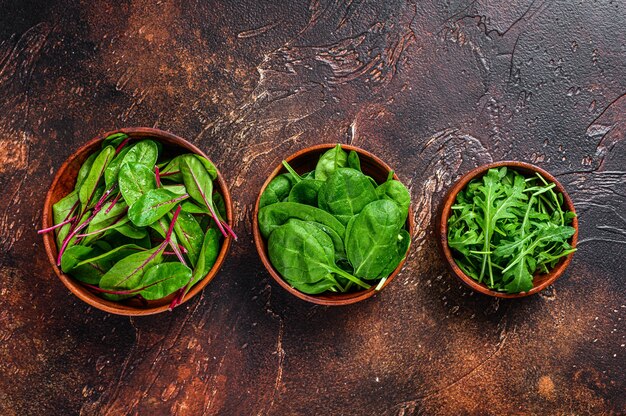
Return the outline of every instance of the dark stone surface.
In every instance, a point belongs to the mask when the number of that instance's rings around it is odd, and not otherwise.
[[[491,414],[625,414],[626,332],[626,68],[626,5],[620,1],[574,1],[508,0],[500,2],[457,0],[419,2],[350,0],[271,1],[43,1],[5,0],[0,3],[0,353],[0,413],[4,415],[55,414],[345,414],[432,415]],[[45,193],[58,166],[82,143],[104,131],[126,126],[157,126],[187,138],[206,151],[226,176],[236,205],[238,241],[219,276],[196,299],[171,313],[135,319],[108,315],[87,306],[65,290],[48,265],[37,229]],[[306,304],[277,287],[262,268],[251,239],[251,208],[265,177],[284,156],[321,141],[351,143],[371,151],[388,162],[411,188],[418,227],[408,264],[393,284],[374,298],[352,306],[333,309]],[[559,176],[571,194],[580,214],[580,246],[566,275],[541,295],[507,302],[475,295],[448,275],[433,239],[433,223],[443,195],[452,181],[477,164],[502,158],[534,162]]]

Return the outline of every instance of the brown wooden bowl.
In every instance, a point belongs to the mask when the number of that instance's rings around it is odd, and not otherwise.
[[[59,200],[73,190],[79,169],[88,156],[100,148],[102,139],[114,133],[121,132],[127,134],[131,139],[144,139],[148,138],[160,142],[164,148],[174,154],[190,152],[198,154],[208,158],[200,149],[183,139],[171,133],[152,128],[142,127],[116,129],[93,139],[85,144],[68,158],[59,169],[47,194],[43,210],[42,221],[42,228],[47,228],[53,226],[52,206]],[[85,302],[97,308],[110,313],[129,316],[148,315],[166,311],[174,296],[173,294],[163,299],[144,302],[134,299],[116,302],[104,299],[90,290],[80,282],[62,272],[56,263],[58,251],[53,231],[43,235],[45,249],[53,269],[58,277],[71,292]],[[225,238],[216,261],[209,273],[190,290],[181,302],[184,303],[197,294],[214,278],[224,261],[231,244],[231,238]],[[228,189],[222,176],[218,169],[217,178],[213,185],[224,197],[227,221],[232,225],[233,215],[232,203]]]
[[[438,239],[440,247],[452,272],[466,285],[478,292],[491,296],[503,298],[518,298],[536,294],[556,281],[563,273],[570,263],[574,252],[562,258],[548,274],[535,274],[533,281],[533,288],[527,292],[522,292],[514,294],[503,293],[489,289],[485,284],[479,283],[462,271],[455,261],[448,243],[448,221],[451,211],[451,206],[455,203],[457,195],[471,180],[483,176],[489,169],[506,166],[525,174],[539,173],[548,181],[554,183],[557,189],[563,196],[566,209],[575,213],[575,208],[568,194],[556,178],[542,168],[528,163],[516,161],[500,161],[481,166],[472,170],[460,178],[448,192],[445,198],[439,221],[440,238]],[[578,236],[578,220],[576,216],[572,222],[575,232],[570,240],[571,247],[576,247]]]
[[[266,243],[261,234],[258,223],[258,215],[260,198],[270,181],[278,175],[287,172],[281,162],[273,171],[266,180],[261,189],[255,205],[253,217],[253,233],[256,247],[259,255],[266,269],[278,284],[295,296],[309,302],[322,305],[337,306],[352,304],[371,297],[377,292],[374,285],[370,289],[347,293],[324,293],[317,295],[310,295],[303,293],[292,287],[283,279],[270,262],[268,255]],[[328,150],[336,146],[336,142],[309,147],[299,151],[285,159],[299,174],[314,170],[320,156]],[[378,183],[382,183],[386,180],[391,168],[379,158],[364,150],[353,146],[341,144],[341,148],[349,152],[353,150],[357,152],[360,159],[362,171],[373,178]],[[409,207],[408,218],[405,226],[412,237],[414,230],[413,209]],[[381,290],[389,284],[398,274],[402,268],[406,259],[406,256],[384,283]],[[396,174],[393,179],[399,180]]]

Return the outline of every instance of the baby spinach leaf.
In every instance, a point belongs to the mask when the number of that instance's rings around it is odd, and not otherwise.
[[[304,178],[299,175],[291,166],[286,160],[283,160],[282,163],[285,168],[288,172],[287,174],[289,175],[294,184],[296,184],[304,179]]]
[[[259,201],[259,208],[261,208],[282,201],[289,196],[291,189],[293,185],[293,181],[290,174],[282,174],[277,176],[268,184]]]
[[[313,206],[317,206],[318,197],[318,193],[324,182],[312,179],[304,179],[294,185],[290,190],[288,198],[288,202],[293,202],[305,204]]]
[[[128,211],[128,216],[131,222],[136,226],[147,226],[157,221],[171,210],[180,202],[189,197],[186,194],[181,196],[176,195],[163,188],[153,189],[148,191],[138,199],[135,202]]]
[[[335,171],[336,169],[347,166],[348,160],[348,156],[346,152],[342,150],[339,143],[335,147],[325,152],[318,161],[315,171],[315,179],[323,181],[327,180]]]
[[[347,166],[360,172],[362,172],[360,162],[359,156],[357,152],[353,150],[351,150],[348,155]]]
[[[376,193],[379,199],[388,199],[398,204],[404,218],[408,217],[408,212],[410,204],[410,194],[408,190],[401,182],[392,179],[387,181],[376,188]]]
[[[159,152],[157,144],[151,140],[142,140],[133,145],[122,160],[122,164],[140,164],[145,166],[152,170],[157,161]]]
[[[343,238],[345,231],[345,227],[332,215],[321,209],[307,205],[291,202],[281,202],[266,206],[259,210],[258,219],[260,231],[264,238],[268,238],[275,229],[284,224],[289,220],[293,218],[305,221],[311,221],[319,223],[335,231],[339,236]]]
[[[332,240],[335,252],[335,257],[338,262],[341,259],[345,259],[346,257],[345,249],[344,244],[342,239],[336,231],[325,225],[317,222],[309,221],[307,222],[317,227],[326,233]]]
[[[146,300],[154,300],[163,298],[173,293],[182,287],[190,281],[193,272],[186,266],[180,263],[174,263],[170,262],[155,265],[147,269],[143,277],[141,284],[145,288],[139,292]]]
[[[397,204],[387,200],[377,200],[367,205],[361,213],[356,216],[350,227],[350,231],[346,238],[345,245],[348,259],[354,268],[354,275],[366,279],[376,279],[394,260],[397,252],[398,236],[404,224],[404,220]]]
[[[406,256],[407,253],[410,246],[411,238],[409,233],[405,229],[401,229],[397,236],[397,240],[392,260],[388,264],[380,273],[379,276],[381,278],[385,278],[389,276],[397,267],[400,263]]]
[[[339,168],[334,171],[319,190],[318,199],[318,206],[322,209],[334,215],[345,226],[351,217],[361,212],[362,209],[371,202],[377,199],[376,190],[364,174],[358,171],[350,168]]]
[[[331,290],[337,286],[337,282],[329,278],[328,279],[324,279],[314,283],[308,283],[304,282],[296,281],[289,282],[292,287],[301,292],[307,294],[314,295],[322,293]]]
[[[268,240],[268,252],[271,263],[286,281],[294,286],[301,283],[314,284],[324,280],[334,280],[332,273],[336,273],[365,288],[371,287],[360,280],[337,267],[335,263],[333,244],[329,236],[317,227],[306,222],[296,219],[291,219],[285,224],[275,229],[271,234]]]
[[[156,189],[156,181],[154,172],[151,168],[141,164],[135,163],[126,163],[122,165],[119,174],[119,188],[122,195],[129,207],[130,207],[143,195],[151,190]]]

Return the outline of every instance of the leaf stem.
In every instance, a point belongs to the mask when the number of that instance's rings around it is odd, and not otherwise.
[[[61,222],[60,223],[47,228],[43,229],[37,231],[38,234],[43,234],[52,231],[65,225],[73,221],[76,217],[77,216],[74,216]]]
[[[368,284],[363,282],[363,281],[356,277],[346,272],[338,267],[334,267],[336,268],[331,269],[331,271],[336,273],[345,278],[366,289],[370,289],[372,287]]]
[[[292,176],[297,183],[301,181],[302,181],[302,177],[292,168],[286,160],[283,160],[282,163],[283,165],[286,169]]]

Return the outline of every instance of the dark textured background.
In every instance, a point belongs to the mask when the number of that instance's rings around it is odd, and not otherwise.
[[[624,1],[460,0],[407,2],[398,0],[221,1],[50,1],[0,0],[0,411],[1,415],[59,414],[268,414],[451,415],[474,414],[626,414],[626,331],[626,5]],[[204,149],[218,165],[232,189],[239,236],[221,273],[197,298],[172,313],[136,319],[108,315],[85,305],[67,291],[53,274],[35,229],[39,226],[43,198],[58,166],[82,143],[104,131],[126,126],[155,126],[185,137]],[[349,307],[329,308],[310,305],[291,296],[270,280],[255,252],[250,231],[252,205],[266,176],[284,156],[321,141],[351,143],[373,152],[388,162],[411,189],[418,228],[408,264],[392,285],[370,300]],[[569,191],[580,213],[580,248],[565,276],[539,296],[502,302],[472,293],[447,273],[434,241],[433,223],[445,191],[458,176],[481,163],[503,159],[531,161],[556,174]]]

